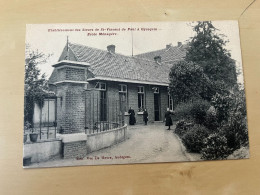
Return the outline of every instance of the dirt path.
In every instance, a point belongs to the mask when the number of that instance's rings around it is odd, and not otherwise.
[[[140,163],[156,161],[154,162],[180,161],[186,161],[188,160],[183,151],[179,141],[173,132],[174,131],[167,131],[165,127],[162,123],[158,123],[146,126],[141,125],[133,126],[128,127],[128,133],[129,139],[119,144],[106,149],[89,154],[89,156],[106,156],[110,157],[119,156],[124,156],[129,157],[127,160],[130,163]],[[125,163],[126,159],[115,159],[114,157],[113,162]]]

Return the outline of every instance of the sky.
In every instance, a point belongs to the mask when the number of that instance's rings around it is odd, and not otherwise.
[[[108,45],[114,44],[116,47],[116,53],[132,56],[132,49],[134,55],[165,48],[167,44],[172,44],[174,47],[179,42],[185,43],[195,34],[191,27],[196,23],[188,22],[147,22],[145,23],[106,23],[54,24],[28,24],[26,27],[26,44],[29,44],[32,50],[37,50],[46,54],[52,54],[52,55],[45,64],[39,65],[41,72],[46,74],[48,79],[53,70],[52,65],[58,62],[58,60],[66,44],[68,35],[69,42],[76,43],[96,48],[105,50]],[[226,49],[230,51],[232,57],[236,62],[237,68],[242,72],[242,64],[240,44],[238,22],[236,21],[212,21],[212,24],[218,29],[217,33],[224,34],[229,41],[226,45]],[[238,79],[240,83],[243,83],[243,74],[241,74]],[[109,35],[99,35],[99,33],[112,33]],[[72,31],[55,31],[56,29],[65,30],[74,30]]]

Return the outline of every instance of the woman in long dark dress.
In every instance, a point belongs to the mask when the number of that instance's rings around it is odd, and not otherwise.
[[[135,114],[134,110],[130,107],[129,112],[128,110],[129,116],[129,125],[134,125],[136,123]]]
[[[170,127],[174,124],[172,123],[171,114],[172,114],[169,109],[168,107],[167,110],[165,113],[165,126],[168,126],[168,129],[166,130],[170,130]]]
[[[145,109],[143,113],[143,120],[145,123],[145,125],[147,125],[148,117],[148,113],[146,109]]]

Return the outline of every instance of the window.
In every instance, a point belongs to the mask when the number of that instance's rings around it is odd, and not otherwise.
[[[106,83],[98,82],[97,81],[95,88],[103,91],[106,91]]]
[[[173,99],[171,95],[168,95],[168,106],[170,110],[173,110]]]
[[[141,112],[143,111],[145,107],[144,100],[144,87],[142,86],[138,86],[138,111]]]
[[[138,93],[144,93],[144,87],[142,86],[138,86]]]
[[[154,87],[152,88],[155,94],[159,94],[159,87]]]
[[[127,85],[121,84],[119,84],[119,92],[122,93],[127,93]]]
[[[106,121],[107,119],[107,107],[106,92],[106,83],[101,82],[97,82],[95,86],[95,88],[100,90],[101,91],[100,96],[100,102],[99,106],[100,112],[100,121]]]
[[[127,94],[127,85],[121,84],[119,84],[119,96],[121,107],[123,112],[127,112],[128,107]]]

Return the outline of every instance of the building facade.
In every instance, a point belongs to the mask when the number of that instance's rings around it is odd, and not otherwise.
[[[95,120],[99,121],[118,120],[113,114],[120,115],[117,113],[123,114],[122,122],[128,123],[128,111],[130,107],[135,111],[136,123],[143,123],[143,110],[147,109],[149,116],[149,122],[164,121],[164,113],[168,107],[173,110],[173,100],[168,94],[168,87],[169,81],[168,76],[173,63],[185,57],[185,49],[183,45],[179,43],[178,46],[167,45],[165,49],[160,50],[129,57],[116,53],[114,44],[107,46],[107,50],[102,50],[78,44],[67,43],[60,57],[59,62],[53,65],[54,69],[49,81],[50,89],[55,92],[57,99],[57,122],[59,132],[67,134],[78,133],[86,131],[89,127],[91,122]]]

